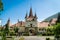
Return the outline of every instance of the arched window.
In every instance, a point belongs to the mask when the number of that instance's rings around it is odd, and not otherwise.
[[[32,24],[29,25],[32,27]]]

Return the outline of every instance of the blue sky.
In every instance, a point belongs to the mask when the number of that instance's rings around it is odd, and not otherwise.
[[[36,13],[38,18],[38,21],[42,21],[48,17],[57,13],[60,12],[60,0],[2,0],[2,1],[4,5],[3,4],[4,8],[3,12],[0,13],[2,13],[0,17],[1,17],[2,23],[2,25],[6,24],[6,23],[9,17],[10,19],[12,24],[17,23],[18,18],[21,22],[23,20],[24,22],[25,18],[26,11],[29,15],[30,7],[32,7],[33,13],[34,15],[36,11]]]

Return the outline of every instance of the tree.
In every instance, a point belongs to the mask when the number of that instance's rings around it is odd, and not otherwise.
[[[6,35],[4,30],[2,28],[1,32],[2,30],[2,40],[6,40]],[[1,0],[0,1],[0,14],[1,16],[1,11],[3,11],[3,4]]]
[[[6,40],[6,34],[4,30],[2,33],[2,40]]]
[[[53,26],[48,26],[50,27],[46,28],[46,31],[47,35],[54,35],[54,31],[55,27]]]
[[[0,1],[0,14],[1,16],[1,12],[3,11],[3,4],[1,0]],[[0,24],[0,26],[1,26],[1,25]]]
[[[0,12],[3,11],[3,4],[1,0],[0,1]]]
[[[60,40],[60,23],[56,23],[58,24],[54,27],[56,27],[54,31],[55,37],[55,39]]]
[[[59,22],[56,26],[55,31],[54,30],[55,35],[60,35],[60,24]]]
[[[8,22],[5,26],[5,30],[4,30],[7,35],[8,35],[9,31],[9,26]]]
[[[4,30],[8,36],[9,31],[10,19],[11,18],[9,18],[5,26],[5,30]]]
[[[15,27],[14,29],[15,33],[18,33],[18,29],[19,31],[18,27]]]

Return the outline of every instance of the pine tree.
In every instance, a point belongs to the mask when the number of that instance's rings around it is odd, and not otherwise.
[[[14,29],[15,33],[18,33],[18,29],[19,31],[18,27],[15,27]]]
[[[9,25],[7,23],[5,26],[5,30],[4,30],[7,35],[8,35],[9,31]]]

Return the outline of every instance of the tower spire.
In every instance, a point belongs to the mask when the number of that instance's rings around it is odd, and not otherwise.
[[[34,18],[37,18],[36,11],[35,14]]]
[[[29,17],[33,17],[32,10],[32,6],[30,9]]]
[[[10,26],[10,18],[9,18],[6,24],[6,25]]]
[[[27,16],[27,11],[26,14],[25,18],[27,18],[28,14]]]
[[[7,22],[8,23],[10,23],[10,17]]]

